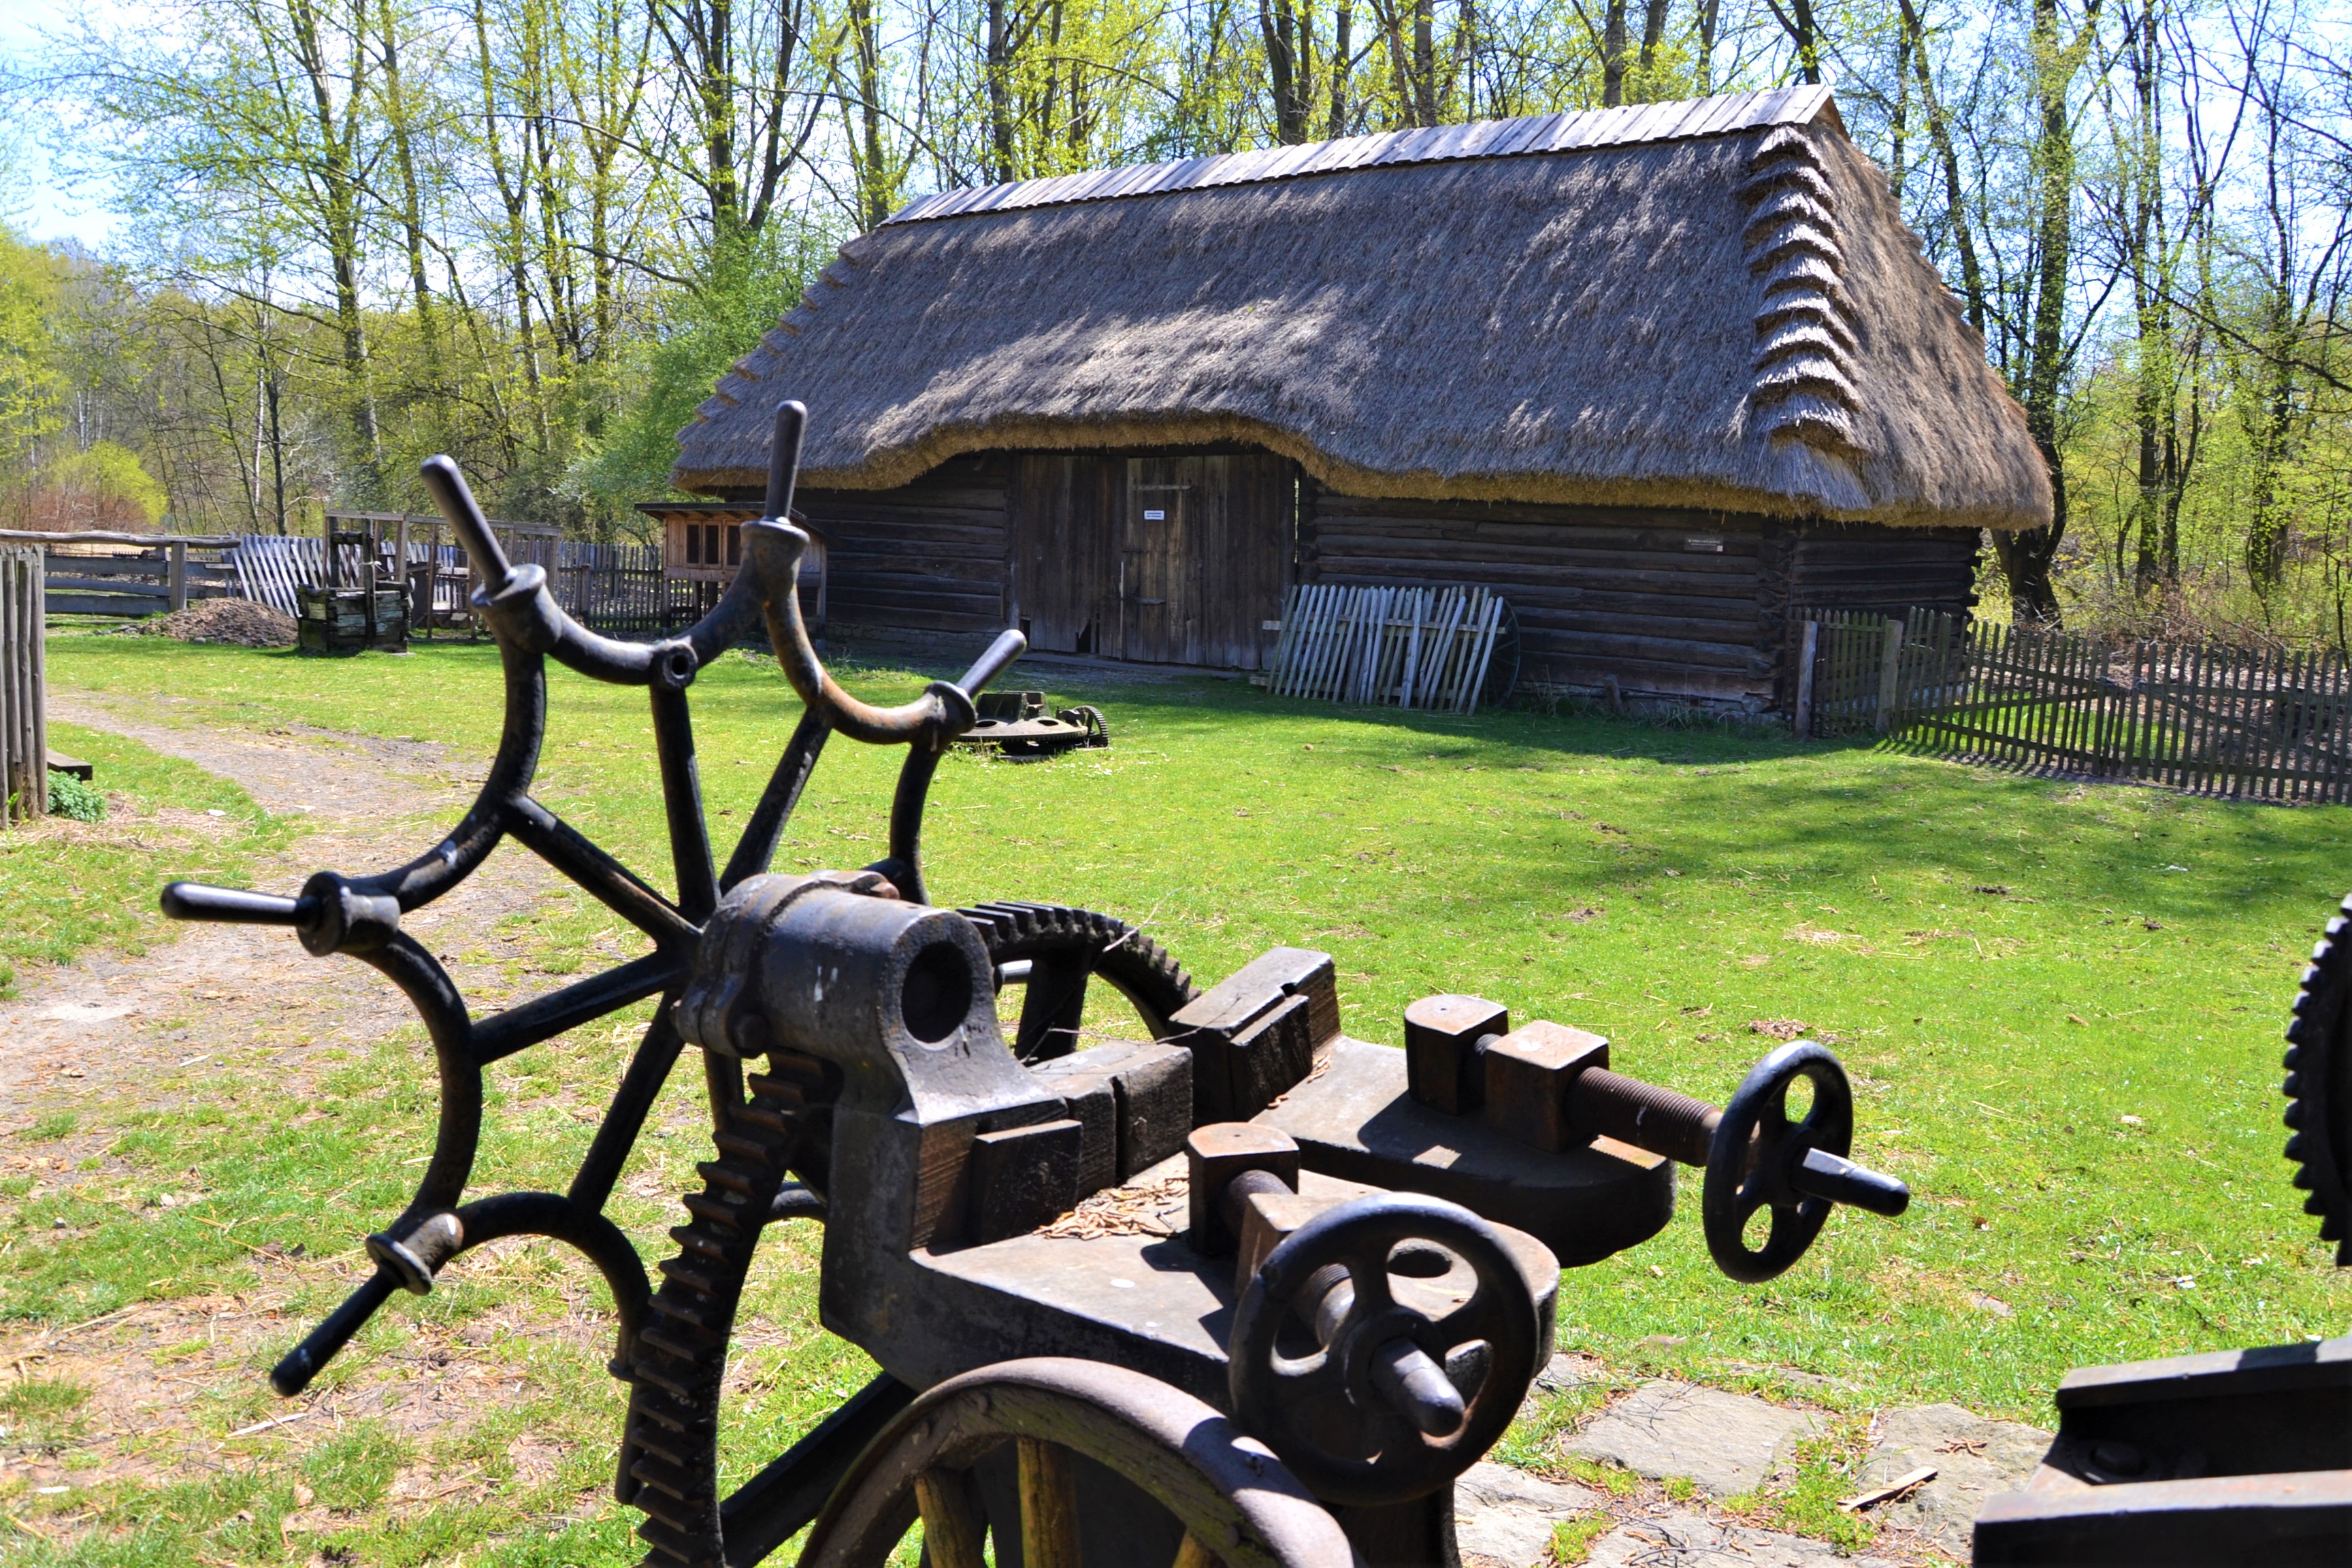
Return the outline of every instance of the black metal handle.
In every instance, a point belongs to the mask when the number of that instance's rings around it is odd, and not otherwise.
[[[159,900],[163,912],[171,919],[194,921],[292,926],[299,924],[308,912],[302,900],[292,897],[182,881],[167,884]]]
[[[391,1271],[380,1268],[276,1365],[269,1375],[273,1389],[289,1398],[302,1392],[323,1367],[390,1298],[399,1284]]]
[[[999,677],[1019,658],[1027,647],[1026,638],[1019,630],[1009,628],[1001,632],[978,660],[974,662],[956,685],[968,695],[975,695]]]
[[[1861,1208],[1888,1217],[1898,1216],[1906,1211],[1910,1194],[1906,1184],[1894,1177],[1871,1170],[1823,1149],[1810,1149],[1790,1176],[1789,1184],[1801,1194]]]

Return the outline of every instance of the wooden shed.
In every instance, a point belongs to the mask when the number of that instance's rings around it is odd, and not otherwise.
[[[842,624],[964,633],[1020,623],[1038,647],[1154,662],[1257,668],[1289,584],[1484,584],[1506,594],[1520,616],[1528,679],[1760,709],[1790,700],[1791,615],[1811,607],[1968,606],[1980,533],[2048,522],[2051,486],[2024,422],[1874,165],[1849,142],[1827,89],[1806,88],[1378,135],[922,197],[845,247],[794,310],[724,379],[680,437],[679,489],[756,506],[775,402],[797,396],[812,409],[798,507],[832,538],[832,612]]]
[[[635,510],[660,523],[662,574],[667,581],[697,584],[696,603],[701,611],[712,606],[742,562],[740,525],[760,517],[759,503],[656,501],[640,503]],[[803,555],[800,575],[803,614],[814,626],[824,626],[827,613],[826,577],[827,535],[796,513],[795,519],[811,533],[811,547]]]

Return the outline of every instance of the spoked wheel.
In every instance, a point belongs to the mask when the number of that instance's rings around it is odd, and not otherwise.
[[[1137,927],[1106,914],[1066,906],[1002,901],[960,910],[977,926],[997,968],[1001,984],[1018,984],[1025,987],[1013,1051],[1025,1063],[1068,1055],[1078,1043],[1090,977],[1111,984],[1133,1007],[1153,1040],[1171,1035],[1171,1016],[1200,994],[1185,969]]]
[[[1354,1553],[1339,1524],[1275,1458],[1209,1405],[1145,1374],[1089,1361],[1042,1358],[997,1363],[942,1383],[918,1399],[860,1456],[811,1530],[801,1568],[882,1568],[919,1518],[927,1557],[934,1568],[982,1568],[989,1532],[997,1531],[994,1560],[1040,1568],[1346,1568]],[[1169,1518],[1153,1522],[1133,1507],[1087,1509],[1079,1476],[1108,1471],[1123,1498],[1139,1492]],[[987,1472],[1010,1445],[1016,1508],[990,1510]],[[1149,1547],[1154,1522],[1164,1524],[1165,1543]]]

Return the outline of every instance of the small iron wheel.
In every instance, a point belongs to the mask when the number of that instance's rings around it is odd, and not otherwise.
[[[1007,1442],[1014,1445],[1021,1557],[1024,1568],[1349,1568],[1355,1553],[1338,1522],[1276,1459],[1210,1405],[1145,1374],[1103,1363],[1059,1357],[999,1363],[949,1380],[920,1396],[860,1455],[810,1531],[800,1568],[882,1568],[919,1518],[927,1560],[935,1568],[982,1568],[989,1522],[972,1468]],[[1172,1561],[1136,1556],[1132,1545],[1083,1558],[1079,1475],[1074,1455],[1108,1470],[1174,1518]]]

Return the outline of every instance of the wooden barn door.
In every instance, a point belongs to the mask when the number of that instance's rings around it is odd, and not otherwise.
[[[1114,566],[1118,610],[1117,656],[1133,662],[1201,663],[1199,636],[1201,593],[1200,514],[1212,502],[1203,484],[1205,465],[1217,459],[1188,458],[1129,459],[1126,493]]]
[[[1044,651],[1117,655],[1113,578],[1118,564],[1111,539],[1126,477],[1124,460],[1089,456],[1024,454],[1016,464],[1012,508],[1011,542],[1013,609],[1033,647]]]

